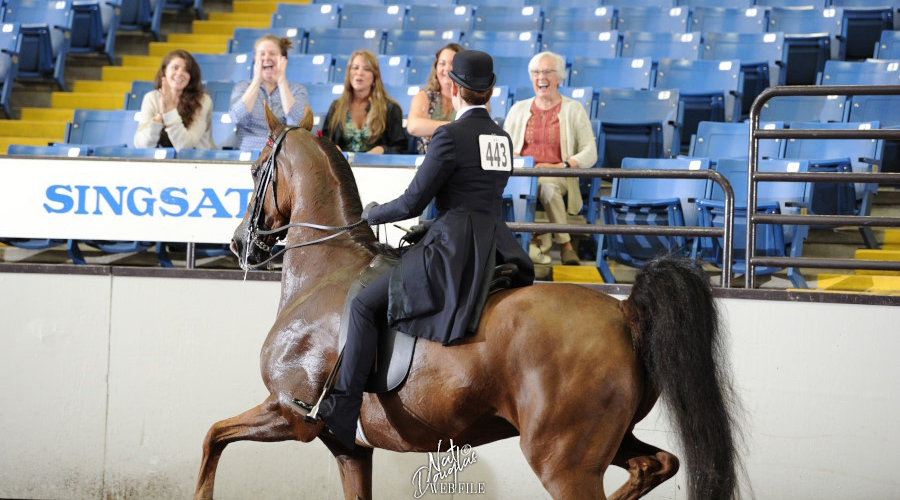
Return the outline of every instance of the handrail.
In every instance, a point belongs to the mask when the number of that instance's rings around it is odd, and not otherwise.
[[[757,214],[757,182],[766,181],[852,183],[857,182],[900,183],[900,173],[758,173],[759,139],[882,139],[900,140],[900,130],[894,129],[857,130],[811,129],[760,129],[760,112],[766,102],[778,96],[879,95],[900,95],[900,86],[786,86],[767,88],[755,99],[750,110],[750,131],[747,210],[745,288],[755,288],[756,266],[834,268],[877,270],[900,270],[900,263],[888,261],[860,261],[853,259],[833,259],[774,257],[756,257],[756,225],[766,223],[800,225],[844,225],[900,227],[900,217],[806,215]]]
[[[625,178],[711,179],[720,185],[724,193],[724,225],[722,229],[716,228],[660,226],[629,226],[617,225],[613,226],[534,223],[506,223],[513,232],[562,232],[588,234],[666,235],[715,237],[722,236],[723,242],[722,288],[730,288],[732,279],[733,231],[734,192],[730,184],[722,174],[713,170],[627,169],[614,168],[564,169],[542,168],[522,168],[513,170],[511,175],[532,177]]]

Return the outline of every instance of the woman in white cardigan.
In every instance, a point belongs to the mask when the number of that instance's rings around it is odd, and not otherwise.
[[[215,149],[212,137],[212,101],[209,95],[204,92],[199,66],[189,52],[182,50],[174,50],[165,56],[154,80],[155,90],[144,95],[141,108],[141,121],[134,137],[134,146],[139,148],[172,147],[177,150],[186,149]]]
[[[566,78],[565,61],[561,56],[551,52],[541,52],[533,57],[528,66],[536,97],[517,102],[509,111],[504,122],[504,129],[511,135],[515,154],[519,156],[535,156],[535,168],[592,168],[597,160],[596,140],[587,114],[581,104],[560,94],[558,88]],[[580,211],[583,202],[577,178],[541,177],[538,182],[538,195],[551,223],[567,224],[567,214],[575,215]],[[579,260],[567,233],[558,233],[553,236],[560,248],[562,264],[579,265]],[[547,264],[551,260],[539,246],[530,252],[535,263]],[[567,204],[562,200],[567,195]]]

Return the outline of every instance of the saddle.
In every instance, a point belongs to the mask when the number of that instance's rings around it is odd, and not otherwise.
[[[389,328],[385,319],[384,323],[380,325],[375,363],[367,381],[365,392],[382,393],[394,390],[405,380],[408,375],[412,360],[417,337]],[[347,338],[348,322],[352,300],[367,286],[381,275],[392,270],[400,262],[399,258],[382,255],[378,255],[372,261],[359,275],[351,285],[342,311],[339,335],[339,352],[342,350]],[[492,275],[486,295],[511,287],[511,277],[519,270],[516,264],[503,264],[492,268]]]

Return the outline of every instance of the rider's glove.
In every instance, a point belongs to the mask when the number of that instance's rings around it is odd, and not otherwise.
[[[367,222],[371,222],[369,218],[369,214],[372,208],[379,205],[378,203],[373,201],[373,202],[368,203],[365,207],[361,215],[361,219],[367,221]]]
[[[425,235],[429,229],[425,225],[421,224],[416,224],[410,228],[410,231],[402,236],[400,240],[401,242],[405,242],[410,245],[414,244],[421,240]]]

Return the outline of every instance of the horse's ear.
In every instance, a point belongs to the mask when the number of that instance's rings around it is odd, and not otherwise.
[[[306,104],[303,117],[300,121],[298,125],[301,128],[311,131],[314,123],[314,119],[312,111],[310,107]]]
[[[266,121],[271,135],[282,125],[281,121],[274,115],[266,103],[264,101],[264,108]]]

